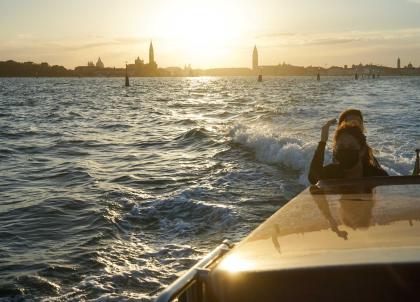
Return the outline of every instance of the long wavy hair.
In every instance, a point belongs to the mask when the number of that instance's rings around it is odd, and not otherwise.
[[[353,123],[345,121],[350,116],[358,116],[363,124],[360,125],[362,132],[365,132],[364,121],[362,113],[360,110],[351,108],[344,111],[340,114],[338,124],[339,126],[343,124],[348,123],[351,125],[355,125]]]
[[[340,137],[345,134],[350,135],[355,138],[358,143],[360,144],[361,148],[366,150],[362,159],[362,163],[367,165],[376,166],[377,161],[374,158],[372,150],[367,143],[366,137],[358,126],[349,125],[344,123],[338,127],[334,134],[333,143],[333,150],[335,155],[337,142]]]
[[[341,124],[348,116],[353,115],[359,116],[362,121],[363,121],[363,116],[360,110],[351,108],[352,109],[348,109],[342,112],[339,117],[339,124]]]

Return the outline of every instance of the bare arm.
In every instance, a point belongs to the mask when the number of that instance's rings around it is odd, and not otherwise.
[[[326,122],[323,126],[321,130],[321,142],[322,142],[326,143],[328,139],[329,135],[329,130],[331,126],[337,123],[337,119],[334,118]]]
[[[326,143],[328,139],[330,126],[336,123],[336,119],[331,119],[322,127],[321,134],[321,141],[320,141],[312,159],[308,176],[308,180],[309,180],[311,184],[315,184],[321,179],[324,163],[324,156]]]

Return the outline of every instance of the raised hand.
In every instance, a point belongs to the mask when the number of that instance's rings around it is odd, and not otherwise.
[[[326,122],[322,128],[321,133],[321,142],[325,142],[326,143],[328,139],[329,135],[329,130],[331,125],[333,125],[337,123],[337,119],[335,118]]]

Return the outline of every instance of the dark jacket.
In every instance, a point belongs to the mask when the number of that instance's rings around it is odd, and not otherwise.
[[[309,172],[308,179],[311,184],[316,184],[319,180],[326,179],[341,178],[345,178],[345,174],[344,171],[338,163],[333,163],[326,166],[323,165],[324,161],[324,156],[326,144],[325,142],[319,142],[318,146],[312,159]],[[376,166],[368,164],[363,164],[363,177],[380,176],[388,176],[387,172],[380,167],[379,164]]]

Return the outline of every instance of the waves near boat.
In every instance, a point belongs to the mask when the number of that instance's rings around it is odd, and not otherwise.
[[[420,91],[420,78],[381,78],[375,81],[351,81],[347,78],[328,78],[318,83],[311,78],[267,78],[260,84],[252,78],[131,79],[130,87],[124,88],[120,79],[0,79],[0,140],[0,169],[8,172],[0,177],[0,299],[60,301],[65,300],[129,300],[150,301],[155,294],[209,250],[226,238],[236,242],[308,185],[306,177],[310,161],[318,141],[321,122],[335,116],[346,107],[357,107],[365,113],[368,139],[382,165],[392,174],[410,174],[415,148],[419,140],[417,116]],[[327,150],[326,161],[331,160],[331,151]]]

